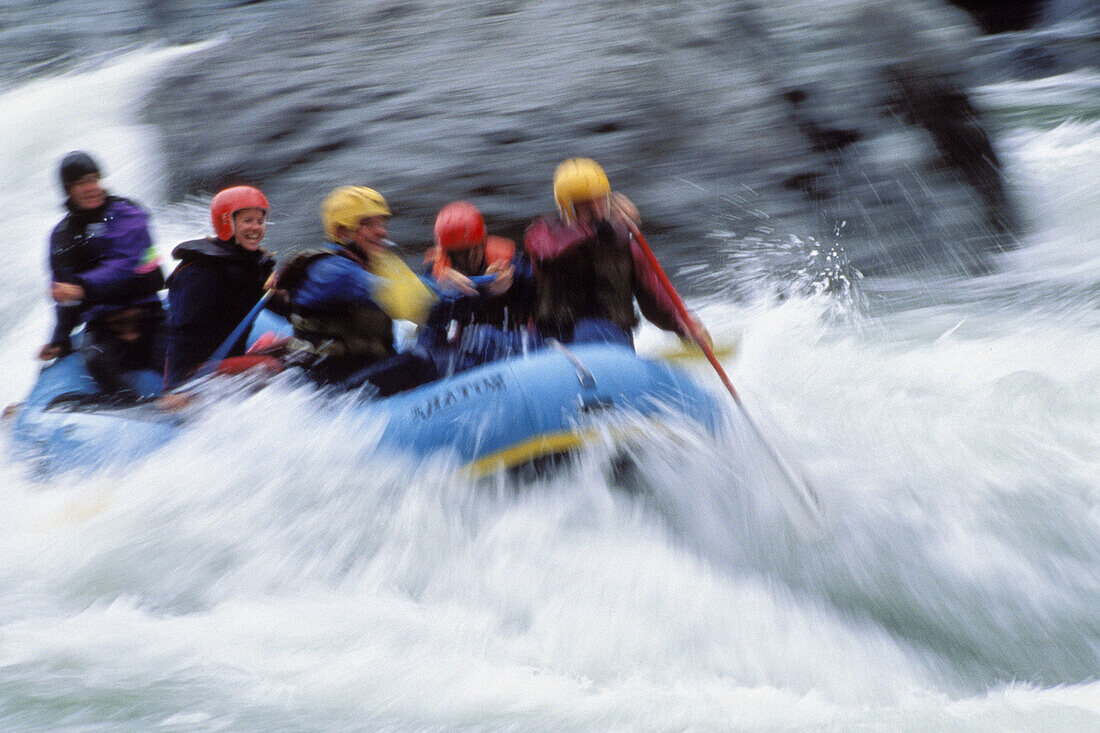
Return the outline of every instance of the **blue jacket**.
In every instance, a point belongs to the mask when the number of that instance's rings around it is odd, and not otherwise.
[[[327,364],[334,369],[353,365],[362,366],[395,353],[393,321],[376,299],[389,283],[386,279],[371,273],[353,251],[328,242],[321,250],[306,250],[291,260],[280,274],[279,285],[287,289],[290,298],[295,334],[315,346],[328,348]],[[440,294],[441,300],[428,315],[429,324],[450,318],[445,313],[473,313],[479,306],[483,296]],[[430,288],[433,283],[421,277]]]
[[[79,304],[57,305],[58,322],[51,343],[68,347],[71,330],[81,322],[91,323],[118,310],[159,302],[157,293],[164,285],[164,277],[148,228],[148,215],[139,205],[125,198],[109,196],[103,207],[89,211],[77,209],[67,200],[68,213],[50,234],[49,263],[53,281],[78,284],[85,290],[85,297]]]
[[[196,368],[202,365],[248,313],[264,293],[263,285],[274,268],[274,259],[264,250],[249,251],[231,241],[200,239],[182,243],[173,249],[172,255],[181,261],[168,279],[169,300],[166,384],[170,389],[185,381]],[[244,352],[244,336],[231,350],[228,356],[237,356]]]
[[[345,256],[320,256],[310,262],[301,281],[294,289],[293,301],[295,306],[308,311],[334,312],[349,307],[379,308],[373,297],[381,282],[380,278],[366,270],[363,266]],[[325,243],[321,248],[336,255],[340,255],[344,248],[332,243]]]
[[[367,269],[368,263],[351,250],[332,243],[327,243],[322,246],[301,251],[284,264],[278,275],[278,287],[287,293],[294,334],[301,344],[309,344],[313,366],[325,371],[327,379],[342,379],[351,373],[395,354],[393,320],[375,300],[385,282]]]

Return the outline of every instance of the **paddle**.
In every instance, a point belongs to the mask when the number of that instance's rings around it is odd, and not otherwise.
[[[787,462],[766,439],[746,409],[737,391],[715,355],[711,345],[702,336],[682,299],[665,273],[637,226],[627,218],[623,218],[672,302],[692,338],[706,357],[738,407],[746,423],[764,448],[782,477],[799,501],[799,508],[811,527],[795,519],[792,508],[785,502],[783,503],[796,527],[804,532],[808,529],[819,530],[822,523],[822,509],[820,500],[816,492],[805,479],[796,474]]]
[[[474,287],[479,288],[483,286],[491,284],[497,279],[497,275],[493,274],[485,275],[468,276],[468,279]],[[425,283],[440,297],[457,297],[462,294],[455,291],[445,289],[433,280],[429,280]]]
[[[675,346],[670,346],[657,351],[656,356],[663,360],[677,362],[689,362],[706,358],[706,354],[693,342],[682,342]],[[735,356],[738,348],[738,340],[711,344],[711,350],[718,359],[729,359]]]
[[[212,373],[217,369],[218,365],[228,354],[233,347],[239,340],[252,326],[272,296],[275,291],[268,289],[240,323],[194,374],[192,378],[202,377]]]

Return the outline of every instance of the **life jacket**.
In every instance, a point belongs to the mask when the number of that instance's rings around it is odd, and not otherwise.
[[[628,331],[638,326],[639,318],[634,306],[635,267],[627,231],[606,221],[592,234],[543,218],[529,226],[524,240],[535,272],[535,291],[534,320],[540,331],[552,335],[570,331],[577,320],[588,318],[605,319]]]
[[[514,241],[504,237],[488,235],[484,244],[484,250],[483,265],[479,273],[463,272],[469,276],[483,274],[488,267],[496,263],[505,264],[511,262],[515,255],[516,246]],[[432,276],[438,280],[446,269],[452,267],[451,259],[445,250],[438,246],[433,246],[426,251],[424,263],[432,265]]]
[[[365,268],[367,264],[344,248],[338,250],[313,248],[300,251],[279,270],[275,287],[288,293],[290,304],[290,321],[293,327],[294,338],[288,346],[293,351],[308,352],[315,363],[323,361],[330,365],[341,364],[365,366],[396,353],[393,336],[393,321],[387,313],[375,305],[347,305],[335,311],[301,307],[294,295],[305,280],[309,266],[318,259],[329,256],[342,256]]]
[[[173,278],[178,272],[195,263],[204,261],[212,265],[217,273],[223,275],[234,288],[249,291],[244,299],[253,304],[262,292],[264,283],[274,268],[275,261],[272,255],[264,249],[247,250],[230,241],[218,240],[211,238],[203,238],[183,242],[172,249],[172,256],[181,261],[165,282],[171,287]]]
[[[274,267],[274,259],[263,249],[248,250],[231,241],[203,238],[184,242],[173,248],[172,255],[180,261],[167,280],[169,307],[166,371],[166,383],[170,388],[180,384],[209,359],[263,295],[265,282]],[[245,333],[227,351],[227,357],[243,355],[246,345]]]

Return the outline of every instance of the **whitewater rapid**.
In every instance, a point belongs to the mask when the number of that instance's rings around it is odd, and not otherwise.
[[[1000,142],[1033,232],[989,277],[970,280],[860,281],[857,293],[778,298],[765,291],[744,302],[704,296],[693,303],[717,340],[740,343],[726,367],[768,436],[813,479],[829,510],[826,530],[812,541],[792,532],[773,484],[753,474],[753,448],[688,439],[688,451],[655,438],[635,453],[646,490],[628,495],[607,478],[611,449],[593,449],[571,472],[524,487],[459,481],[446,463],[421,464],[377,450],[378,436],[322,404],[310,391],[281,386],[221,402],[181,439],[129,470],[41,479],[4,456],[0,465],[0,728],[7,730],[1093,730],[1100,729],[1100,260],[1100,122],[1014,127]],[[1,194],[0,328],[4,405],[26,393],[37,367],[31,358],[51,325],[45,294],[45,237],[60,214],[55,163],[72,148],[91,149],[107,167],[109,188],[149,206],[161,251],[207,230],[202,203],[168,203],[157,133],[139,121],[143,89],[180,48],[137,51],[104,68],[30,83],[0,93],[1,164],[15,182]],[[1024,84],[984,90],[986,104],[1016,104],[1032,97]],[[1081,80],[1076,75],[1042,92],[1078,104]],[[644,329],[639,350],[655,351],[663,336]],[[699,364],[692,373],[722,396],[712,374]]]

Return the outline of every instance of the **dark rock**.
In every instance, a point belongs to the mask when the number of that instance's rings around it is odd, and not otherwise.
[[[1017,79],[1036,79],[1081,69],[1094,69],[1100,66],[1100,4],[1092,0],[1049,0],[1043,6],[1041,15],[1028,30],[1001,33],[983,37],[975,49],[977,62],[981,64],[983,75],[990,81]]]
[[[997,33],[1022,30],[1030,27],[1041,18],[1046,7],[1051,4],[1050,0],[948,0],[953,4],[965,10],[975,18],[985,33]]]
[[[164,130],[172,196],[207,195],[226,185],[247,181],[262,186],[275,205],[270,241],[279,250],[311,244],[320,236],[317,209],[327,190],[347,182],[371,185],[385,193],[395,211],[392,237],[413,247],[426,245],[435,211],[450,199],[472,198],[497,232],[518,238],[531,216],[553,208],[550,181],[556,162],[573,154],[594,157],[605,166],[614,186],[636,199],[659,246],[699,253],[714,249],[713,231],[723,228],[737,247],[763,237],[833,240],[837,231],[853,267],[887,274],[926,266],[974,273],[988,266],[989,254],[1011,246],[1017,222],[985,124],[968,99],[968,59],[976,34],[962,13],[933,0],[890,3],[877,0],[772,0],[768,3],[656,0],[632,5],[554,0],[508,0],[467,4],[430,0],[210,2],[115,0],[97,5],[53,0],[51,9],[86,19],[81,24],[45,22],[40,3],[18,6],[21,21],[51,41],[25,58],[81,53],[89,41],[127,44],[161,38],[178,41],[222,36],[224,43],[186,58],[164,77],[148,106],[148,116]],[[0,29],[0,54],[13,37]]]
[[[352,181],[381,189],[394,207],[393,238],[425,246],[434,212],[450,198],[471,198],[481,206],[494,229],[516,238],[534,214],[552,208],[550,177],[559,159],[586,154],[603,162],[615,186],[638,200],[650,226],[685,244],[703,242],[745,183],[754,191],[738,216],[752,225],[767,217],[772,230],[829,239],[843,220],[852,265],[877,273],[930,265],[980,272],[990,252],[1011,245],[1014,219],[991,144],[966,96],[962,68],[969,36],[956,17],[924,2],[902,13],[875,3],[851,3],[820,18],[812,3],[771,3],[767,13],[747,3],[650,4],[630,10],[573,2],[496,4],[503,12],[431,2],[329,4],[267,26],[187,61],[165,79],[149,112],[169,135],[175,195],[209,191],[244,178],[264,187],[278,203],[273,243],[284,248],[305,245],[318,237],[317,208],[326,191]],[[914,156],[902,171],[893,169],[888,147],[901,138]]]

